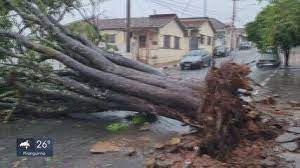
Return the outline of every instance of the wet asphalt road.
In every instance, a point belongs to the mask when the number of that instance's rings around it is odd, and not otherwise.
[[[139,145],[143,146],[136,156],[129,157],[121,153],[112,153],[96,155],[90,154],[89,150],[92,144],[100,140],[104,140],[119,136],[126,139],[138,139],[139,136],[142,139],[149,139],[149,143],[155,143],[160,140],[166,139],[175,133],[184,130],[180,123],[165,119],[161,119],[151,126],[151,130],[143,133],[136,128],[131,128],[118,134],[118,135],[105,131],[105,126],[109,121],[101,119],[91,119],[87,118],[83,120],[62,119],[58,121],[49,119],[27,120],[20,120],[7,124],[0,123],[0,168],[13,167],[18,167],[39,168],[43,167],[68,168],[84,168],[95,167],[100,168],[104,167],[117,168],[138,168],[143,167],[143,153],[151,151],[143,142],[134,141],[131,145]],[[31,137],[48,137],[54,139],[54,158],[32,158],[16,157],[16,138],[28,138]],[[259,83],[264,82],[273,73],[278,69],[256,69],[254,61],[258,54],[254,48],[253,50],[237,51],[232,56],[225,58],[219,58],[216,62],[218,65],[225,61],[232,59],[236,62],[241,63],[250,63],[252,71],[251,77]],[[171,75],[185,79],[192,78],[203,79],[207,73],[208,68],[197,70],[188,70],[182,71],[175,68],[166,70]],[[279,89],[274,86],[273,89]],[[282,75],[286,75],[284,72]]]
[[[251,72],[250,77],[259,83],[263,82],[263,80],[267,78],[270,74],[276,70],[276,68],[258,68],[255,66],[255,62],[257,58],[259,55],[256,48],[252,48],[254,49],[248,50],[234,51],[229,57],[221,58],[216,58],[216,65],[218,66],[228,61],[231,61],[242,64],[248,64],[251,68],[252,74]],[[178,77],[184,79],[197,79],[204,80],[205,76],[206,76],[208,71],[209,71],[209,67],[201,68],[203,69],[189,70],[180,70],[178,66],[174,68],[167,69],[166,72],[172,76]]]

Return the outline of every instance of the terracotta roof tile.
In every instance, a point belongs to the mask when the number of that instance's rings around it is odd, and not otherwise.
[[[181,21],[186,28],[190,28],[199,27],[205,22],[207,21],[205,20],[181,20]]]
[[[135,18],[131,18],[131,28],[158,28],[163,26],[167,24],[176,18],[176,15],[172,14],[164,14],[160,15],[151,15],[148,17]],[[118,19],[103,19],[99,20],[96,22],[98,27],[103,30],[106,29],[125,29],[126,27],[126,19],[124,18],[120,18]]]
[[[196,26],[200,27],[202,23],[206,21],[210,21],[212,25],[215,30],[225,29],[225,28],[229,26],[220,21],[214,18],[202,17],[197,17],[193,18],[182,18],[179,20],[185,24],[187,22],[186,26],[189,27],[198,27]],[[194,25],[193,23],[194,21]]]

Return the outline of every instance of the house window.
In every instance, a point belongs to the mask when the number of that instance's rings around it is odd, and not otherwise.
[[[139,47],[142,48],[146,48],[146,43],[147,39],[146,36],[142,35],[143,36],[139,36]]]
[[[174,48],[176,49],[180,49],[180,37],[174,37]]]
[[[170,48],[170,44],[171,36],[168,35],[164,35],[163,46],[165,48]]]
[[[110,34],[106,36],[106,42],[109,43],[115,43],[116,41],[116,35],[114,34]]]
[[[208,36],[207,39],[207,45],[211,45],[211,37]]]
[[[200,44],[204,44],[205,38],[205,36],[203,35],[201,35],[200,40]]]

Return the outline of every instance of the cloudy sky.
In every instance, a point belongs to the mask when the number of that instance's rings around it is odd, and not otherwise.
[[[203,3],[204,0],[131,0],[132,4],[132,8],[131,9],[132,13],[132,17],[136,17],[147,16],[154,13],[160,14],[167,13],[176,13],[180,17],[192,17],[203,16],[204,12]],[[236,26],[241,27],[248,22],[253,20],[257,14],[267,3],[258,3],[257,0],[238,0],[237,3],[237,11]],[[230,23],[232,15],[232,0],[207,0],[207,15],[218,19],[226,23]],[[99,10],[103,11],[102,18],[121,18],[126,16],[126,0],[108,0],[102,4]],[[73,16],[69,16],[66,22],[74,20],[79,19],[78,13]]]

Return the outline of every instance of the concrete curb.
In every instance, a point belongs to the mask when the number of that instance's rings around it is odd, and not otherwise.
[[[257,62],[254,60],[248,63],[244,63],[247,65]]]

